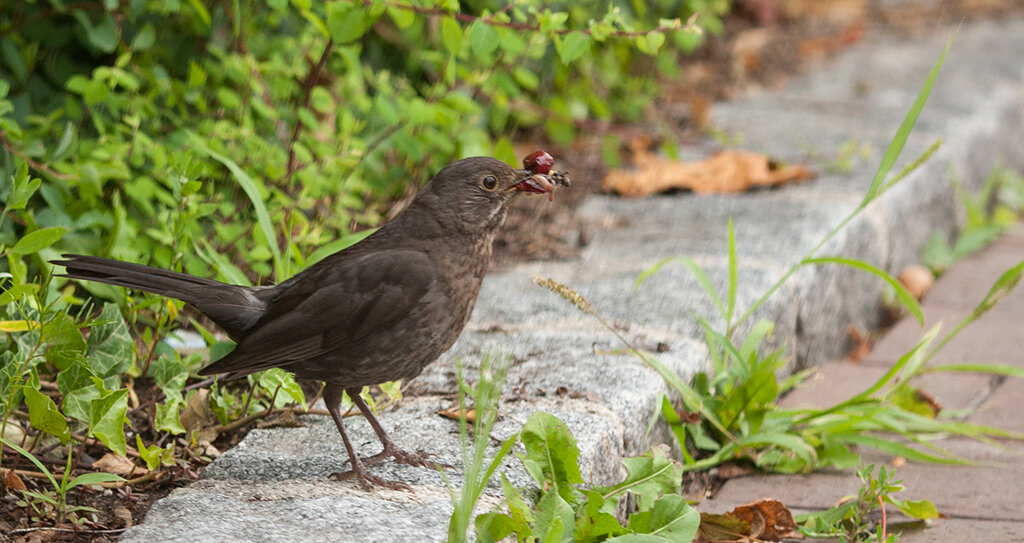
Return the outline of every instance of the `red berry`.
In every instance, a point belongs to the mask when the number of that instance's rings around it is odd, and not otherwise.
[[[536,151],[523,159],[523,163],[524,169],[534,173],[538,173],[546,176],[550,171],[554,161],[551,155],[544,151]]]

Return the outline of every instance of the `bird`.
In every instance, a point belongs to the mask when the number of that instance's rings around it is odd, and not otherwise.
[[[297,380],[323,381],[322,397],[347,450],[351,470],[332,474],[337,479],[355,478],[366,490],[378,486],[409,491],[408,484],[375,476],[365,467],[389,458],[399,463],[430,468],[429,454],[399,450],[359,394],[364,386],[414,378],[454,344],[468,321],[490,261],[493,240],[505,220],[510,201],[520,193],[551,193],[557,185],[569,186],[565,172],[550,172],[550,160],[537,167],[535,159],[524,160],[525,169],[517,169],[491,157],[473,157],[455,161],[442,168],[419,192],[403,212],[362,241],[329,256],[283,282],[267,286],[240,286],[139,264],[70,253],[51,263],[65,268],[62,277],[106,283],[182,300],[212,320],[237,344],[233,351],[199,371],[200,375],[224,374],[229,379],[275,367],[292,372]],[[364,416],[384,447],[380,453],[362,460],[357,455],[343,424],[340,408],[344,392]]]

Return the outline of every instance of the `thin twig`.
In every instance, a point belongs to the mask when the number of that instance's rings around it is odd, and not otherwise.
[[[327,42],[327,43],[319,60],[316,66],[311,70],[303,84],[303,88],[304,96],[302,104],[302,108],[308,108],[311,101],[311,94],[313,89],[316,85],[329,57],[334,45],[333,38]],[[292,133],[288,143],[288,155],[287,172],[285,176],[285,185],[289,182],[297,167],[297,160],[294,145],[299,135],[301,129],[302,123],[300,119],[296,117]]]
[[[23,160],[34,169],[48,174],[56,178],[63,180],[68,180],[72,178],[71,176],[57,172],[48,166],[37,161],[17,150],[9,141],[3,131],[0,131],[0,144],[8,151],[17,157]]]

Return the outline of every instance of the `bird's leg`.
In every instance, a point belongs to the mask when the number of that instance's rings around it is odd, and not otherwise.
[[[436,467],[437,463],[429,460],[430,454],[423,452],[411,453],[398,448],[386,433],[372,412],[361,397],[359,389],[348,389],[347,393],[352,401],[363,414],[380,440],[383,446],[383,451],[363,461],[368,465],[376,463],[388,458],[392,458],[398,463],[429,468]]]
[[[358,456],[345,430],[339,408],[344,390],[342,387],[327,383],[323,392],[324,401],[340,433],[353,468],[349,471],[331,474],[332,478],[343,480],[355,476],[362,487],[368,490],[375,485],[393,489],[411,491],[410,487],[402,482],[386,480],[373,475],[367,471],[363,462]],[[353,397],[358,397],[358,393]]]

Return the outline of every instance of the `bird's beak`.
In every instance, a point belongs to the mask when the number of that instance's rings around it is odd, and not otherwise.
[[[556,171],[548,174],[542,174],[531,172],[527,170],[516,170],[520,175],[517,181],[505,191],[509,192],[516,190],[527,193],[541,194],[545,193],[552,194],[556,186],[560,185],[565,186],[569,186],[569,178],[565,173]]]

